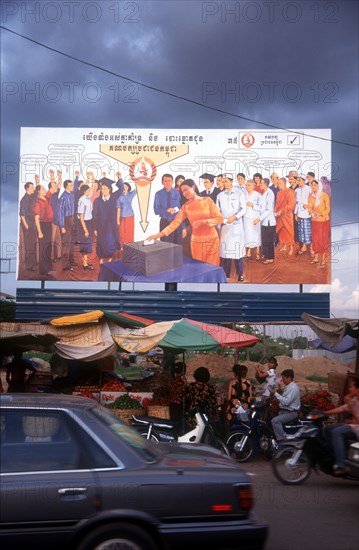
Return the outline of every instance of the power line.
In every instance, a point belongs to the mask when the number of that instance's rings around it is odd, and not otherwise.
[[[236,114],[228,111],[207,105],[198,101],[152,86],[104,68],[90,62],[85,61],[75,56],[66,53],[35,40],[15,31],[1,25],[0,28],[31,42],[46,49],[90,67],[97,69],[106,73],[134,83],[144,88],[196,105],[206,109],[230,116],[253,123],[280,130],[289,131],[294,134],[303,135],[312,138],[348,146],[355,148],[359,148],[359,145],[314,135],[296,131],[290,130],[286,128]]]

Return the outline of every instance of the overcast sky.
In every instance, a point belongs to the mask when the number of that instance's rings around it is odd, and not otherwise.
[[[332,272],[333,285],[320,288],[304,287],[305,291],[331,291],[333,315],[358,316],[358,25],[358,2],[349,0],[333,2],[317,0],[247,2],[158,1],[94,2],[81,1],[14,1],[1,3],[2,93],[1,132],[2,136],[1,229],[2,258],[13,257],[17,239],[20,132],[21,126],[120,128],[266,128],[260,122],[283,128],[331,128],[333,173],[332,188],[332,206],[333,240],[337,242]],[[1,291],[15,294],[17,286],[35,286],[15,281],[15,274],[2,273]],[[91,64],[87,65],[53,51],[57,50]],[[43,47],[9,31],[13,31],[47,46]],[[240,291],[253,291],[253,287],[241,286]],[[260,291],[278,290],[273,287],[260,287]],[[6,271],[7,262],[2,261],[2,271]],[[298,289],[286,286],[285,291]],[[104,67],[114,75],[99,69]]]

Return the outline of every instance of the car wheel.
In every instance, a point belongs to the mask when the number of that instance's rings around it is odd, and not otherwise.
[[[158,550],[158,547],[148,533],[139,527],[125,523],[112,523],[97,528],[87,534],[77,548],[77,550],[115,550],[119,548],[122,550]]]
[[[226,444],[229,450],[230,455],[235,459],[240,462],[244,462],[249,461],[252,456],[254,451],[252,439],[247,435],[242,432],[234,432],[227,438]]]

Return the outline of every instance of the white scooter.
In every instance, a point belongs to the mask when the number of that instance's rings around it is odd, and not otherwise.
[[[150,440],[157,442],[164,442],[199,443],[209,445],[224,452],[229,456],[229,452],[223,441],[215,434],[206,414],[196,406],[189,414],[194,416],[197,425],[192,429],[182,434],[178,434],[178,423],[167,419],[159,418],[150,416],[136,415],[132,415],[132,420],[131,425],[139,430],[140,434]]]

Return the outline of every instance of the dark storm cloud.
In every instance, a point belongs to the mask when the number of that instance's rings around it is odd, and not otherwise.
[[[49,46],[124,76],[234,114],[288,128],[333,128],[333,139],[353,143],[357,141],[358,127],[357,99],[354,91],[358,81],[357,59],[358,31],[356,27],[358,7],[356,2],[316,2],[275,2],[271,7],[265,2],[79,2],[70,19],[69,9],[64,2],[47,3],[49,12],[41,12],[42,2],[11,2],[19,10],[15,15],[2,14],[2,24]],[[131,88],[130,82],[67,58],[4,31],[2,31],[3,63],[2,134],[6,136],[2,151],[3,162],[16,163],[19,155],[20,126],[111,127],[163,127],[234,128],[265,127],[188,103],[136,85]],[[349,185],[344,195],[340,189],[358,173],[357,150],[343,145],[333,145],[333,159],[339,175],[333,189],[334,219],[357,219],[358,185]],[[1,193],[15,205],[17,198],[17,175],[8,174]],[[39,6],[38,21],[28,13],[22,13],[23,6],[29,9]],[[62,17],[55,23],[56,14],[49,4],[59,8]]]

